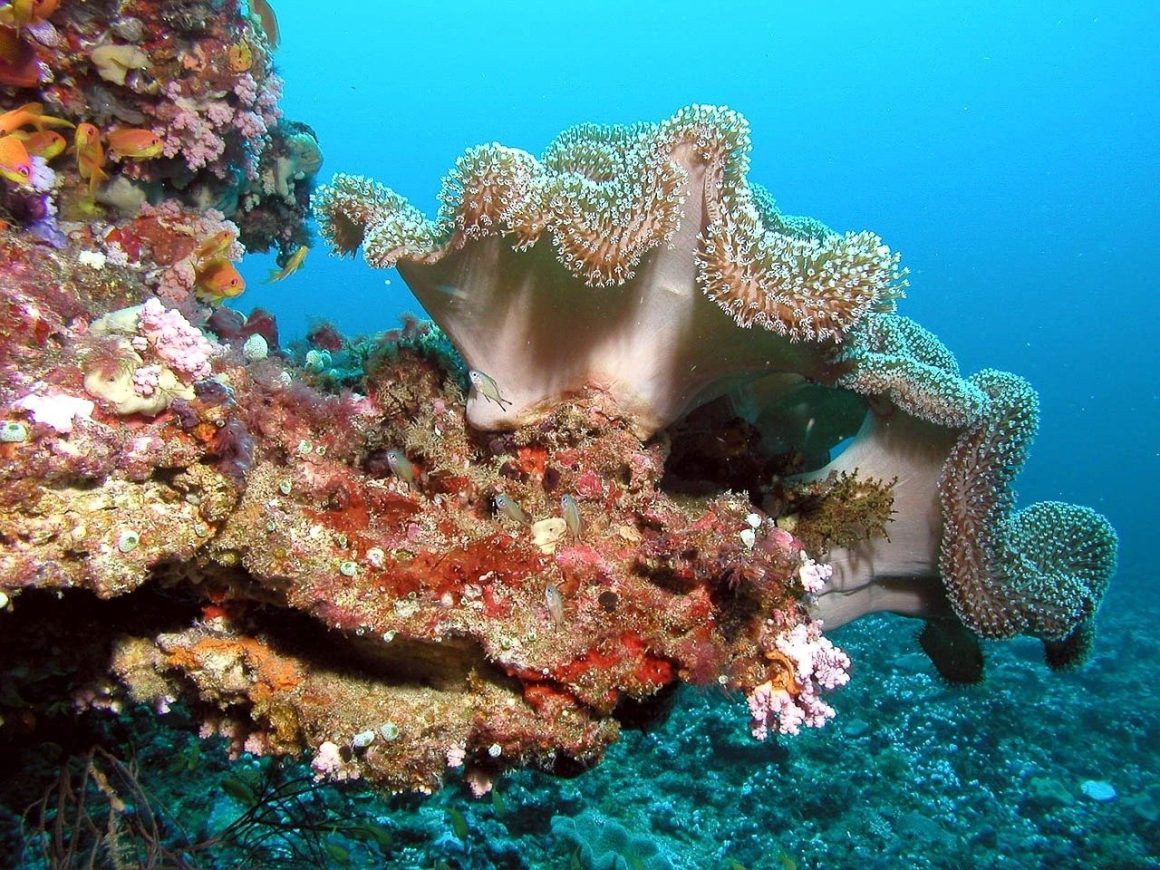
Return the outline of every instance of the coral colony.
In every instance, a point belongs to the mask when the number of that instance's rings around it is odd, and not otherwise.
[[[400,271],[436,325],[412,320],[395,332],[352,341],[321,323],[298,350],[280,349],[274,319],[260,310],[245,319],[222,304],[245,289],[234,264],[245,250],[277,248],[283,276],[301,266],[309,236],[304,224],[321,152],[308,127],[281,118],[266,33],[237,3],[65,3],[1,3],[0,191],[0,639],[13,688],[0,699],[4,731],[31,733],[61,705],[105,711],[145,702],[163,714],[179,703],[238,753],[308,755],[318,778],[365,780],[390,790],[432,792],[453,768],[480,794],[505,770],[526,765],[568,776],[595,764],[620,731],[662,718],[678,684],[716,685],[733,694],[756,739],[822,726],[835,714],[825,696],[850,680],[850,659],[822,633],[870,611],[891,610],[926,620],[920,643],[946,678],[966,682],[981,678],[980,638],[1039,637],[1052,668],[1077,664],[1091,647],[1093,618],[1115,566],[1116,537],[1091,509],[1051,501],[1016,509],[1012,487],[1037,429],[1037,394],[1017,375],[987,369],[966,377],[937,337],[893,310],[908,282],[898,257],[873,232],[837,233],[813,219],[785,215],[748,175],[749,127],[737,112],[693,105],[658,123],[568,129],[539,157],[497,144],[466,150],[445,181],[434,221],[384,186],[345,174],[314,193],[312,209],[332,250]]]

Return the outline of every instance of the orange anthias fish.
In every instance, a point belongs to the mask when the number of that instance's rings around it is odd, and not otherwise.
[[[124,128],[108,132],[106,136],[110,155],[116,159],[135,159],[140,160],[149,159],[159,156],[163,149],[163,141],[157,134],[150,130],[139,128]]]
[[[33,132],[18,131],[13,134],[23,142],[30,155],[42,157],[45,161],[50,161],[65,151],[67,147],[67,140],[57,132],[49,130],[42,130]]]
[[[0,138],[0,177],[22,185],[29,185],[32,172],[31,158],[23,142],[17,137],[11,135]]]
[[[217,232],[203,240],[195,249],[193,255],[195,262],[200,265],[214,259],[228,259],[226,253],[232,245],[236,238],[235,234],[232,230],[226,229]]]
[[[0,134],[10,133],[22,127],[30,126],[41,132],[47,127],[74,127],[72,123],[67,120],[44,114],[40,103],[28,103],[19,107],[0,114]]]
[[[196,275],[195,288],[199,295],[217,302],[240,295],[245,290],[245,281],[232,262],[224,258],[216,258],[197,268]]]
[[[11,27],[20,27],[43,20],[51,16],[59,6],[60,0],[12,0],[5,6],[0,8],[0,25]]]
[[[282,269],[278,270],[272,270],[269,276],[264,283],[272,283],[280,281],[299,270],[303,264],[309,251],[306,246],[299,246],[291,255]]]
[[[94,193],[97,186],[110,178],[104,169],[106,162],[105,153],[100,141],[100,133],[97,127],[90,123],[82,123],[77,126],[74,138],[74,147],[77,155],[78,171],[82,180],[88,180],[90,193]]]

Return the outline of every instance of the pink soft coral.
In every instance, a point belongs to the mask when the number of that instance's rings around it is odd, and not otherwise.
[[[156,354],[175,371],[192,380],[208,377],[212,370],[211,363],[214,347],[197,328],[191,325],[180,312],[174,309],[166,309],[158,299],[152,297],[143,305],[140,315],[140,334],[153,348]]]
[[[798,734],[801,727],[821,727],[836,714],[834,709],[820,698],[821,691],[834,689],[848,682],[850,661],[846,654],[821,635],[819,622],[811,622],[797,625],[775,641],[776,650],[793,665],[793,685],[789,688],[778,686],[771,680],[756,687],[746,698],[752,718],[751,731],[756,740],[765,740],[771,730],[784,734]]]

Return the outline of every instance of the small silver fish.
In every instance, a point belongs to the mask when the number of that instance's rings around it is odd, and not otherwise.
[[[545,603],[552,621],[555,625],[559,625],[563,623],[565,618],[563,597],[556,584],[549,584],[545,590]]]
[[[530,525],[531,521],[529,517],[515,500],[504,494],[500,494],[495,497],[494,501],[497,511],[514,520],[526,525]]]
[[[491,377],[480,371],[472,369],[468,373],[470,381],[481,396],[500,405],[501,410],[507,410],[507,406],[512,404],[511,400],[506,400],[501,396],[498,385]]]
[[[398,477],[410,485],[413,484],[415,476],[415,469],[402,450],[392,448],[387,451],[386,456],[387,462],[392,472]]]
[[[582,536],[582,520],[579,508],[577,503],[573,496],[569,494],[565,494],[561,498],[560,502],[563,516],[566,526],[574,539],[580,540]]]

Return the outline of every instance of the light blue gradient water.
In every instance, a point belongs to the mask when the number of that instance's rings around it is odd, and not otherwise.
[[[837,3],[818,10],[801,3],[494,3],[349,4],[274,0],[284,39],[276,60],[285,81],[285,113],[314,127],[326,152],[323,180],[336,171],[370,174],[433,213],[440,179],[465,147],[494,140],[535,152],[571,123],[658,120],[690,102],[726,104],[749,117],[754,142],[751,177],[767,185],[787,212],[811,214],[839,229],[873,229],[901,252],[912,271],[911,294],[900,309],[940,335],[968,371],[994,366],[1024,374],[1039,388],[1043,409],[1042,430],[1019,486],[1021,501],[1059,498],[1091,505],[1109,515],[1123,536],[1120,585],[1142,584],[1149,570],[1160,476],[1157,329],[1160,325],[1160,102],[1160,4],[1154,2],[1080,3]],[[263,288],[269,259],[251,256],[244,267],[251,286],[237,307],[268,306],[278,313],[285,335],[301,335],[310,316],[326,315],[349,333],[393,327],[400,312],[418,308],[396,275],[329,258],[319,246],[298,276]]]

